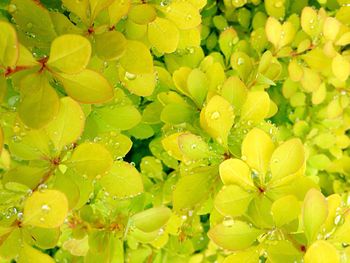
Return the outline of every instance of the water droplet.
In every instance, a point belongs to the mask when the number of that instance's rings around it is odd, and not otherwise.
[[[222,222],[224,226],[230,227],[233,226],[234,222],[233,218],[230,216],[225,216],[223,222]]]
[[[279,8],[283,6],[283,1],[278,1],[276,2],[275,2],[274,6],[277,8]]]
[[[22,138],[19,136],[15,135],[12,137],[12,141],[17,143],[22,141]]]
[[[242,154],[241,159],[244,161],[248,160],[247,159],[247,157],[243,155]]]
[[[191,149],[196,149],[197,145],[196,144],[192,144],[191,147]]]
[[[134,162],[130,162],[131,165],[134,166],[135,166],[135,163]]]
[[[137,76],[135,76],[137,75],[129,72],[125,72],[125,79],[130,80],[132,80],[136,79]]]
[[[38,186],[38,190],[41,191],[43,191],[49,187],[45,184],[41,184]]]
[[[33,24],[31,23],[27,23],[26,27],[29,29],[32,28]]]
[[[41,210],[46,213],[50,211],[51,209],[49,205],[45,204],[41,206]]]
[[[17,215],[17,219],[20,221],[24,220],[23,219],[23,213],[21,212],[20,211]]]
[[[190,14],[189,13],[186,17],[186,21],[187,19],[188,21],[192,19],[192,15]]]
[[[239,65],[243,65],[244,63],[244,59],[240,57],[239,57],[237,61],[238,66]]]
[[[187,219],[187,215],[183,215],[181,216],[182,220],[186,220]]]
[[[28,31],[24,33],[30,38],[36,38],[36,35],[33,33]]]
[[[45,222],[45,218],[43,217],[42,216],[39,220],[41,221],[39,222]]]
[[[188,212],[188,216],[191,217],[193,216],[194,211],[193,210],[189,210]]]
[[[211,118],[212,120],[216,120],[220,118],[220,113],[217,111],[215,111],[211,113]]]
[[[334,224],[337,225],[340,223],[342,218],[341,215],[337,215],[334,220]]]

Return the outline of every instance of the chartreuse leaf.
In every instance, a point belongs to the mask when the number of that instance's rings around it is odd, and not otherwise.
[[[128,72],[132,74],[136,74],[151,73],[153,72],[153,62],[152,57],[148,48],[142,43],[138,41],[127,40],[127,44],[126,49],[123,55],[120,59],[120,63],[124,69]]]
[[[193,99],[199,107],[203,107],[202,106],[207,94],[209,85],[209,81],[205,73],[204,73],[199,69],[193,69],[189,74],[187,78],[187,89],[189,93]]]
[[[268,0],[264,2],[266,11],[268,15],[272,16],[276,18],[281,19],[285,16],[285,12],[286,6],[285,0]]]
[[[9,260],[9,261],[17,256],[19,252],[21,246],[22,240],[22,236],[21,231],[19,228],[15,228],[12,226],[13,227],[2,228],[1,231],[1,239],[0,254],[1,258],[5,260]]]
[[[242,143],[242,159],[244,159],[251,168],[261,173],[265,174],[268,168],[270,159],[272,154],[274,150],[274,145],[271,138],[262,130],[257,128],[253,128],[245,137]]]
[[[232,28],[228,28],[222,32],[219,37],[219,45],[221,50],[227,59],[229,59],[230,58],[233,51],[234,45],[235,44],[237,43],[239,39],[236,31]]]
[[[246,163],[239,159],[229,159],[222,162],[219,167],[220,178],[225,185],[231,185],[231,184],[240,186],[244,189],[254,189],[254,184],[251,177],[251,172],[248,165]]]
[[[255,263],[259,261],[259,252],[255,249],[257,248],[253,247],[246,250],[236,251],[224,259],[223,263],[233,263],[240,262],[251,263]]]
[[[134,166],[128,163],[124,162],[115,162],[112,167],[109,173],[101,179],[101,184],[110,195],[119,198],[127,198],[135,196],[143,192],[143,184],[141,176]]]
[[[180,36],[179,30],[177,28],[174,23],[167,19],[158,17],[148,25],[148,38],[150,42],[159,52],[164,53],[170,53],[174,52],[177,48],[179,42]]]
[[[178,137],[178,146],[183,155],[184,158],[191,160],[196,160],[209,157],[209,148],[207,144],[203,141],[201,137],[195,135],[190,133],[183,133],[185,134],[180,134]]]
[[[109,31],[95,36],[95,46],[97,55],[103,60],[116,60],[120,58],[124,53],[126,49],[127,41],[122,33],[121,33],[117,31]]]
[[[275,223],[277,227],[280,227],[284,225],[289,223],[295,219],[297,219],[301,210],[298,199],[293,195],[288,195],[283,197],[282,197],[277,200],[272,204],[271,209],[271,213],[273,217]]]
[[[105,102],[113,98],[113,89],[109,82],[99,73],[88,69],[86,69],[76,74],[65,74],[63,73],[57,74],[57,78],[59,79],[63,86],[69,96],[78,101],[82,103],[100,103]]]
[[[326,232],[331,231],[335,224],[335,219],[338,214],[339,207],[341,206],[342,199],[340,195],[338,194],[333,194],[327,197],[327,199],[328,213],[327,218],[324,224],[325,229],[326,227]],[[344,227],[347,228],[347,224],[344,223],[343,225],[339,227],[332,237],[332,238],[336,239],[337,234],[336,234],[340,229]],[[348,242],[349,239],[350,241],[350,236],[347,241],[345,237],[345,239],[342,239],[342,242]],[[345,223],[347,221],[349,221],[345,219]]]
[[[82,19],[83,22],[87,24],[88,22],[88,17],[90,14],[91,13],[86,11],[89,9],[89,0],[75,1],[66,0],[62,0],[63,5],[68,8],[71,12],[75,13],[78,17]]]
[[[183,153],[179,146],[178,139],[178,138],[185,133],[181,132],[178,132],[180,133],[175,133],[168,136],[164,138],[161,142],[163,147],[169,155],[173,157],[178,160],[182,160],[183,156]]]
[[[46,134],[44,130],[30,130],[22,136],[15,135],[9,143],[9,147],[12,154],[24,160],[29,160],[44,159],[50,156],[49,143],[49,139]]]
[[[216,244],[221,247],[225,249],[232,250],[239,250],[244,249],[250,247],[259,235],[262,234],[262,231],[252,227],[250,227],[246,222],[236,220],[232,224],[228,226],[223,223],[217,225],[211,228],[208,233],[209,238]]]
[[[200,115],[200,123],[202,128],[212,137],[218,141],[218,142],[226,147],[227,145],[227,138],[229,134],[231,128],[234,122],[234,114],[232,106],[222,97],[218,95],[214,95],[209,101],[206,106],[202,108]]]
[[[346,81],[348,78],[350,74],[350,62],[345,58],[341,55],[338,54],[333,58],[332,63],[332,71],[333,73],[336,77],[337,78],[342,81]]]
[[[276,18],[270,16],[267,20],[265,27],[265,31],[267,36],[267,38],[274,46],[277,50],[289,44],[293,41],[295,33],[296,33],[294,27],[292,23],[288,21],[284,23],[281,25]]]
[[[60,105],[58,114],[55,117],[45,128],[46,131],[50,139],[58,150],[61,150],[64,146],[69,144],[75,142],[81,134],[83,130],[85,122],[85,117],[80,105],[69,97],[65,97],[60,99]]]
[[[21,166],[17,166],[15,167],[14,167],[8,171],[3,175],[2,181],[5,185],[8,182],[16,182],[25,185],[31,189],[35,188],[40,182],[42,178],[49,171],[49,167],[41,167]]]
[[[126,87],[130,92],[139,96],[148,96],[152,95],[156,85],[156,77],[154,73],[148,73],[144,74],[132,75],[131,74],[132,78],[130,78],[130,74],[126,73],[123,82],[124,82]]]
[[[155,9],[152,5],[148,4],[141,4],[139,5],[135,5],[131,7],[128,13],[128,18],[135,22],[135,23],[143,25],[144,24],[148,24],[157,19],[157,14]]]
[[[57,190],[65,194],[67,198],[69,206],[69,209],[73,209],[75,206],[79,201],[80,197],[80,193],[79,188],[72,178],[66,174],[60,173],[62,172],[57,171],[55,175],[54,180],[53,189]]]
[[[213,168],[204,167],[193,174],[181,177],[177,183],[174,191],[173,192],[173,207],[174,211],[179,212],[189,210],[196,206],[205,199],[211,186],[212,178],[214,173]]]
[[[97,15],[104,9],[108,7],[113,1],[114,0],[89,0],[90,6],[89,4],[90,10],[90,19],[93,20],[94,20]]]
[[[110,26],[111,26],[115,25],[118,21],[128,13],[131,3],[131,1],[129,0],[114,0],[108,8],[108,13],[110,22]],[[87,9],[84,9],[84,13],[86,10]]]
[[[216,209],[223,215],[235,217],[244,214],[246,211],[250,202],[254,196],[254,194],[248,192],[236,185],[229,185],[223,187],[219,192],[215,198],[214,204]]]
[[[27,75],[20,83],[21,102],[18,109],[18,113],[22,121],[29,127],[37,129],[42,127],[55,117],[58,112],[59,106],[59,99],[57,94],[50,84],[47,78],[44,74],[35,73]]]
[[[49,59],[47,62],[47,66],[58,71],[69,74],[79,73],[86,67],[89,62],[91,54],[91,44],[86,38],[79,35],[71,34],[66,34],[58,37],[52,42],[51,46]]]
[[[248,92],[248,90],[244,83],[237,77],[236,76],[232,76],[227,79],[223,84],[221,89],[221,93],[224,98],[234,106],[234,110],[240,110],[246,99]]]
[[[64,221],[67,215],[68,211],[68,202],[66,196],[62,192],[55,190],[47,190],[43,191],[36,191],[25,201],[23,213],[23,225],[30,225],[45,228],[52,228],[59,227]]]
[[[310,189],[307,193],[305,197],[302,212],[302,217],[305,234],[307,238],[309,244],[311,244],[316,238],[319,231],[322,225],[325,221],[328,213],[327,202],[325,198],[320,191],[314,189]]]
[[[21,67],[31,67],[35,66],[39,64],[34,58],[32,54],[26,47],[21,44],[19,44],[19,55],[18,60],[16,64]]]
[[[152,232],[157,230],[164,226],[168,221],[171,215],[171,211],[172,210],[167,207],[162,206],[158,207],[154,207],[143,211],[136,214],[131,217],[132,222],[134,225],[136,227],[142,231],[147,232]]]
[[[88,238],[87,234],[84,238],[80,239],[75,239],[73,238],[68,240],[63,243],[62,247],[70,253],[75,256],[86,256],[87,253],[89,249]]]
[[[183,123],[187,122],[190,123],[193,118],[194,114],[193,109],[187,105],[179,104],[175,103],[171,103],[166,105],[163,109],[161,113],[160,119],[165,123],[172,124],[174,125]]]
[[[174,1],[162,9],[161,10],[165,12],[165,17],[174,22],[176,26],[180,29],[184,29],[184,30],[193,28],[199,25],[201,21],[201,17],[198,11],[193,5],[188,2],[178,1]]]
[[[318,240],[314,243],[308,248],[304,257],[304,262],[307,263],[322,263],[326,262],[339,263],[340,261],[340,257],[336,249],[333,245],[326,241],[322,240]]]
[[[270,109],[270,99],[268,93],[267,93],[263,91],[252,91],[247,94],[247,97],[242,107],[241,112],[241,118],[244,120],[249,120],[255,122],[259,122],[263,120],[268,114]]]
[[[282,144],[278,147],[276,149],[273,153],[271,158],[270,167],[272,175],[272,180],[277,180],[288,175],[290,175],[296,172],[301,168],[304,163],[305,159],[305,154],[304,147],[300,139],[295,138],[287,141]]]
[[[240,77],[243,81],[247,81],[250,74],[253,68],[252,59],[245,53],[240,51],[236,51],[238,52],[233,53],[230,60],[230,63],[233,69],[235,69],[238,73]]]
[[[324,22],[323,27],[323,34],[325,38],[325,39],[333,41],[335,40],[339,31],[341,24],[336,18],[331,17],[327,17]]]
[[[276,242],[274,242],[269,246],[267,250],[268,260],[271,262],[301,262],[302,260],[302,253],[290,242],[286,240],[280,240]]]
[[[97,176],[102,176],[109,171],[112,165],[113,161],[112,157],[109,151],[102,145],[97,143],[86,142],[76,147],[70,159],[66,164],[71,168],[75,169],[79,174],[87,176],[89,178],[93,178]]]
[[[56,246],[61,233],[59,228],[42,228],[38,227],[26,226],[22,231],[23,237],[27,244],[32,244],[38,247],[43,249],[47,249],[52,248]]]
[[[124,157],[130,150],[132,146],[132,142],[130,138],[124,134],[118,133],[111,131],[113,132],[104,133],[100,135],[96,139],[100,138],[99,142],[104,144],[107,149],[112,153],[113,159],[118,159],[116,158]]]
[[[141,115],[137,109],[132,105],[127,105],[123,106],[118,106],[102,107],[96,110],[96,117],[97,121],[102,121],[106,126],[113,128],[110,130],[128,130],[136,126],[141,120]]]
[[[18,261],[16,262],[21,263],[27,263],[31,262],[44,263],[53,263],[55,262],[54,259],[49,256],[50,255],[45,254],[38,250],[32,247],[25,243],[23,243],[19,254]]]
[[[0,56],[0,65],[5,68],[9,67],[11,68],[15,66],[19,56],[19,49],[18,45],[19,45],[17,37],[16,31],[10,23],[4,21],[0,21],[0,51],[1,49]]]
[[[11,5],[15,8],[11,14],[15,23],[18,27],[17,30],[21,43],[28,47],[36,47],[45,49],[45,51],[48,50],[49,46],[52,41],[57,35],[54,29],[49,12],[48,10],[41,5],[42,4],[32,0],[12,0]]]

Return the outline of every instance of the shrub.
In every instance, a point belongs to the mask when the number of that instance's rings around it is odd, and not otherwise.
[[[305,0],[295,1],[273,0],[168,0],[133,1],[129,0],[5,0],[0,3],[0,99],[1,103],[0,208],[0,256],[1,262],[218,262],[291,262],[320,263],[350,262],[350,209],[349,186],[350,164],[349,149],[350,2],[345,0]]]

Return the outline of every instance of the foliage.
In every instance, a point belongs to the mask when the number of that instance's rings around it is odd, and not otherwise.
[[[349,109],[350,63],[350,2],[346,0],[264,0],[141,0],[5,0],[0,3],[0,180],[0,262],[175,262],[274,262],[337,263],[350,262],[350,180],[350,113]]]

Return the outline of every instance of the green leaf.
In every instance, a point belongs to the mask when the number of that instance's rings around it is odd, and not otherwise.
[[[295,219],[297,219],[301,210],[298,199],[293,195],[287,195],[277,200],[272,204],[271,211],[274,221],[277,227],[280,227],[284,225],[289,223]]]
[[[97,143],[85,142],[77,147],[74,151],[70,160],[68,160],[66,164],[71,168],[75,169],[75,171],[84,176],[84,175],[89,178],[100,177],[109,171],[112,165],[113,161],[112,157],[109,151],[102,145]]]
[[[256,239],[262,232],[262,231],[249,226],[248,224],[242,221],[236,220],[231,225],[219,224],[211,228],[208,233],[209,238],[216,244],[221,247],[225,249],[232,250],[239,250],[247,248],[251,246]]]
[[[327,202],[325,198],[320,191],[314,189],[310,189],[307,193],[305,197],[302,212],[302,217],[304,228],[305,234],[307,238],[309,244],[311,244],[316,238],[319,231],[322,225],[325,221],[328,213]]]
[[[261,173],[265,174],[268,169],[270,159],[274,149],[274,145],[270,136],[260,129],[254,127],[245,137],[242,143],[242,159],[244,159],[251,168]]]
[[[55,190],[47,190],[43,191],[36,191],[25,201],[23,213],[23,225],[30,225],[45,228],[53,228],[58,227],[63,224],[68,212],[68,203],[67,199],[65,195],[59,191]]]
[[[15,156],[21,159],[27,160],[46,159],[50,156],[49,143],[49,139],[46,134],[43,130],[31,130],[21,135],[16,135],[8,142],[11,153]]]
[[[116,198],[129,198],[138,195],[143,192],[143,184],[142,179],[139,173],[134,166],[126,162],[115,162],[112,167],[109,173],[101,179],[101,184],[110,195]]]
[[[202,106],[207,94],[209,85],[209,81],[206,75],[201,70],[197,69],[193,69],[188,76],[187,81],[187,86],[186,84],[189,93],[192,97],[193,99],[199,107],[203,107]]]
[[[282,144],[278,147],[276,149],[273,153],[271,159],[270,165],[272,176],[272,181],[280,179],[283,177],[290,175],[297,172],[303,165],[305,160],[305,154],[304,147],[302,143],[299,139],[294,138],[287,141]]]
[[[59,152],[64,146],[74,142],[78,139],[82,132],[84,128],[85,120],[84,114],[80,105],[69,97],[61,98],[60,103],[59,111],[55,118],[45,127],[45,129],[50,139]]]
[[[171,211],[172,210],[167,207],[162,206],[158,207],[154,207],[143,211],[136,214],[132,216],[131,220],[135,226],[136,227],[142,231],[147,232],[152,232],[157,230],[164,226],[168,221],[171,215]]]
[[[24,166],[18,166],[14,167],[5,173],[2,180],[3,184],[5,184],[8,182],[16,182],[25,185],[29,188],[32,189],[36,187],[44,176],[49,170],[49,168],[47,167],[38,167],[26,166],[22,165]]]
[[[229,102],[233,105],[235,111],[239,111],[244,103],[246,99],[248,92],[248,90],[244,83],[237,77],[235,76],[231,76],[233,77],[230,77],[223,83],[221,91],[222,96]]]
[[[252,247],[252,248],[245,250],[240,251],[236,251],[234,252],[224,259],[223,263],[233,263],[240,262],[251,263],[255,263],[259,261],[259,252],[254,248],[256,247]]]
[[[18,108],[18,113],[22,121],[28,126],[35,129],[38,129],[43,127],[57,115],[59,108],[59,99],[57,94],[54,89],[50,85],[48,80],[44,74],[35,73],[27,75],[20,83],[21,102]]]
[[[15,23],[18,27],[17,30],[21,44],[23,44],[28,48],[34,48],[32,47],[42,48],[46,52],[49,48],[51,43],[57,35],[54,28],[50,15],[47,9],[43,8],[42,4],[32,0],[12,0],[11,3],[15,10],[10,14],[13,16]]]
[[[201,126],[211,137],[215,139],[221,144],[227,147],[227,138],[229,134],[231,128],[234,122],[234,114],[232,106],[222,97],[218,95],[216,95],[211,98],[207,104],[202,110],[200,114],[200,122]]]
[[[173,207],[174,211],[180,212],[181,211],[193,209],[197,205],[206,198],[212,181],[212,168],[205,167],[201,170],[195,172],[197,173],[185,176],[180,178],[176,185],[175,189],[173,192]]]
[[[215,207],[222,215],[226,216],[230,216],[234,217],[239,216],[245,213],[247,209],[250,202],[254,196],[253,194],[243,190],[243,189],[238,186],[234,185],[229,185],[223,187],[219,192],[216,197],[214,203]]]
[[[121,33],[117,31],[109,31],[98,35],[96,35],[95,40],[96,40],[95,45],[97,55],[103,60],[116,60],[120,58],[124,53],[126,49],[127,41],[122,33]]]
[[[96,115],[94,115],[97,121],[101,121],[102,122],[113,130],[117,129],[118,130],[128,130],[136,126],[141,120],[141,115],[135,107],[131,105],[124,106],[115,106],[103,107],[96,110]]]
[[[11,68],[15,66],[19,56],[19,51],[17,35],[15,30],[12,26],[12,25],[4,21],[0,21],[0,48],[1,52],[0,59],[0,65],[6,68],[9,67]]]
[[[279,262],[292,263],[297,262],[301,262],[302,260],[302,253],[298,250],[295,247],[292,243],[286,240],[280,240],[270,245],[267,250],[268,260],[275,263]]]
[[[340,261],[340,256],[338,252],[334,246],[326,241],[322,240],[318,240],[309,247],[304,257],[304,262],[307,263],[322,263],[326,262],[339,263]]]
[[[71,34],[67,34],[58,37],[52,42],[51,46],[49,59],[47,62],[47,66],[58,71],[69,74],[75,74],[81,72],[86,67],[89,62],[91,54],[91,44],[86,38],[79,35]]]
[[[22,230],[22,234],[26,243],[31,244],[43,249],[48,249],[52,248],[56,246],[59,239],[61,233],[59,228],[43,228],[28,226],[27,226]]]
[[[186,122],[190,123],[192,121],[194,114],[193,109],[188,106],[187,106],[180,104],[174,103],[170,103],[172,104],[167,104],[163,109],[160,116],[161,120],[165,123],[172,124],[176,125],[177,124],[185,123]]]
[[[137,74],[152,73],[153,71],[153,61],[150,52],[146,46],[140,42],[136,41],[128,40],[126,50],[122,57],[119,59],[120,63],[124,69],[128,72],[133,74]]]

